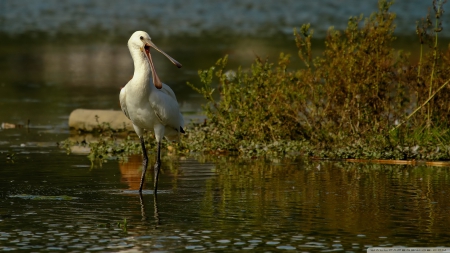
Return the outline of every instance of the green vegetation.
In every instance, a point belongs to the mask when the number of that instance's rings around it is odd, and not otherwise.
[[[14,163],[15,157],[15,153],[7,153],[6,156],[6,162],[9,163]]]
[[[445,159],[450,158],[449,133],[448,126],[450,93],[446,92],[450,78],[450,50],[443,52],[438,48],[438,34],[441,30],[442,2],[433,1],[435,16],[434,21],[429,14],[425,21],[418,23],[417,29],[421,43],[429,46],[428,53],[422,53],[418,63],[410,60],[407,53],[392,48],[395,14],[388,11],[392,3],[380,0],[378,12],[365,19],[361,16],[349,18],[347,30],[340,31],[330,28],[325,41],[325,50],[320,57],[312,58],[312,31],[308,24],[294,30],[299,57],[304,62],[305,68],[290,70],[290,56],[281,53],[277,63],[257,58],[248,72],[239,67],[234,76],[225,71],[227,56],[217,61],[216,65],[207,70],[199,71],[202,87],[190,85],[207,99],[204,109],[208,119],[207,123],[197,126],[189,133],[186,144],[190,149],[219,150],[236,150],[245,155],[284,154],[295,151],[311,156],[327,158]],[[202,144],[196,147],[195,140],[202,140]],[[221,97],[216,101],[216,92]]]
[[[203,108],[208,120],[201,124],[190,124],[181,143],[173,147],[179,152],[238,153],[247,157],[297,155],[324,158],[413,159],[450,160],[450,132],[448,126],[450,115],[448,84],[450,80],[450,47],[442,51],[438,46],[444,1],[433,1],[434,17],[429,16],[417,23],[418,44],[420,43],[420,61],[410,60],[409,53],[393,49],[395,14],[388,11],[393,2],[379,0],[379,10],[366,19],[362,16],[350,18],[344,32],[329,28],[323,53],[317,57],[312,56],[312,46],[313,31],[309,24],[294,30],[295,41],[298,48],[298,56],[305,65],[299,69],[290,68],[290,55],[281,53],[276,63],[257,57],[249,69],[241,68],[226,71],[227,55],[210,68],[199,72],[201,84],[187,83],[207,100]],[[103,157],[105,153],[114,155],[131,152],[140,152],[139,145],[130,138],[118,145],[112,138],[91,144],[91,158]],[[153,146],[154,140],[150,135],[147,142]]]
[[[127,221],[125,217],[123,220],[123,222],[117,222],[117,227],[121,228],[123,231],[123,232],[127,232]]]

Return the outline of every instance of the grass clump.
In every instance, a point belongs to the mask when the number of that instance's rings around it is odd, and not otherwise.
[[[284,154],[294,152],[325,158],[446,159],[450,159],[448,126],[450,93],[447,85],[450,79],[450,50],[443,51],[438,48],[438,34],[441,30],[441,21],[444,1],[433,1],[435,19],[430,17],[418,24],[419,43],[430,45],[426,53],[422,52],[418,63],[411,60],[408,53],[393,48],[395,24],[395,14],[389,11],[392,2],[379,0],[378,11],[366,18],[362,16],[349,18],[346,30],[340,31],[330,28],[325,41],[325,49],[320,57],[312,58],[312,41],[313,31],[308,24],[294,30],[295,39],[300,59],[304,62],[304,68],[290,69],[291,56],[281,53],[276,63],[257,57],[249,69],[226,70],[227,56],[218,60],[212,68],[199,71],[201,85],[188,84],[208,101],[203,108],[208,119],[204,124],[196,125],[189,131],[184,143],[185,147],[191,150],[210,151],[237,151],[245,155]]]

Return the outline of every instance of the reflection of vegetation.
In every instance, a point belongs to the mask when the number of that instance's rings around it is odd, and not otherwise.
[[[388,11],[392,2],[379,0],[379,10],[363,20],[363,16],[350,18],[344,32],[329,28],[323,54],[316,58],[312,57],[312,31],[309,25],[304,25],[294,32],[299,57],[306,66],[300,69],[290,69],[290,56],[282,53],[275,64],[258,57],[249,70],[238,69],[226,71],[227,57],[218,60],[214,67],[199,72],[202,86],[187,83],[208,101],[203,107],[208,120],[202,124],[192,125],[186,129],[187,133],[180,145],[169,144],[173,150],[184,153],[189,151],[218,153],[237,152],[246,156],[256,156],[305,155],[324,158],[365,158],[450,160],[450,133],[448,126],[450,93],[444,92],[450,80],[450,48],[445,52],[438,48],[438,34],[441,30],[442,6],[445,1],[433,1],[435,21],[428,15],[426,20],[417,24],[417,31],[421,48],[425,44],[429,45],[429,51],[421,50],[419,63],[411,61],[408,53],[397,51],[392,48],[395,14]],[[91,158],[102,158],[109,155],[140,153],[139,144],[129,137],[126,141],[119,143],[112,138],[102,138],[96,143],[90,143]],[[146,143],[153,148],[154,140],[149,136]]]
[[[265,161],[261,159],[246,162],[228,157],[216,160],[217,177],[207,180],[207,188],[202,206],[202,217],[214,217],[223,222],[223,226],[236,226],[232,229],[255,227],[267,231],[273,230],[265,224],[277,224],[288,231],[300,225],[300,230],[313,232],[322,229],[318,227],[325,223],[330,232],[337,231],[353,234],[353,235],[369,231],[380,236],[397,231],[386,231],[390,228],[400,231],[426,231],[431,234],[439,233],[440,224],[448,224],[449,218],[445,212],[449,207],[445,192],[449,184],[448,168],[415,167],[369,164],[356,164],[329,162],[311,162],[299,160],[289,160]],[[277,220],[265,223],[268,217]],[[227,231],[226,227],[215,228]],[[391,216],[394,211],[398,217]],[[235,218],[229,214],[241,216]],[[236,219],[236,223],[230,222]]]
[[[65,195],[57,196],[52,196],[34,195],[24,194],[20,194],[18,195],[11,195],[8,197],[13,198],[18,198],[30,200],[57,200],[66,201],[75,200],[79,198],[75,197]]]

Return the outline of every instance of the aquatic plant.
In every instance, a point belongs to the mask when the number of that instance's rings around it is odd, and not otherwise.
[[[6,153],[6,162],[9,163],[14,163],[15,159],[15,155],[17,154],[13,153],[8,153],[10,152]]]
[[[117,227],[122,229],[123,232],[127,232],[127,219],[125,218],[124,217],[123,222],[117,222]]]

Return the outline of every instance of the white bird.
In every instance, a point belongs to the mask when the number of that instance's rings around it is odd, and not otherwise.
[[[161,82],[155,70],[150,52],[150,48],[154,48],[165,56],[175,65],[180,68],[182,65],[171,57],[155,46],[150,37],[146,32],[140,31],[135,31],[128,41],[128,47],[134,63],[134,74],[131,80],[121,90],[119,98],[122,110],[125,114],[132,122],[135,131],[139,137],[141,144],[143,155],[143,169],[139,191],[141,194],[148,164],[148,158],[143,137],[144,129],[149,130],[154,132],[157,143],[157,151],[156,162],[154,168],[154,193],[157,194],[157,186],[159,171],[161,166],[160,153],[161,142],[164,136],[169,140],[174,141],[179,140],[180,133],[183,133],[184,119],[180,112],[178,103],[175,95],[172,89],[167,85]]]

